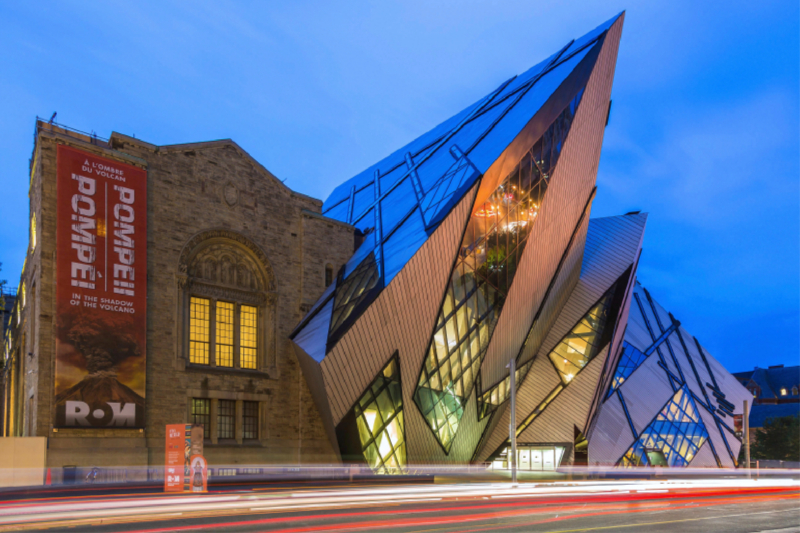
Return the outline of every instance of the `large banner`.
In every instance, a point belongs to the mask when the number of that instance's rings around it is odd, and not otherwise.
[[[56,372],[55,379],[56,427],[144,428],[146,362],[146,339],[147,222],[146,170],[59,144],[57,155],[56,303]]]

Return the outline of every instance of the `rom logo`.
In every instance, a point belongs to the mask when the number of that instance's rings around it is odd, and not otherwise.
[[[99,408],[92,410],[87,403],[80,401],[66,401],[65,420],[67,426],[95,426],[102,425],[106,426],[123,427],[127,426],[132,427],[135,425],[136,403],[106,402],[107,407]]]

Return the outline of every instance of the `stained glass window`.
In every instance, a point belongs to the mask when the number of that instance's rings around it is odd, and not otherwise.
[[[626,341],[623,344],[623,351],[618,364],[608,395],[609,396],[646,360],[646,356],[636,348]]]
[[[662,466],[677,467],[688,466],[709,435],[700,417],[696,405],[689,392],[683,387],[677,391],[651,424],[646,427],[636,441],[617,463],[622,466]]]
[[[478,407],[479,419],[482,419],[493,412],[509,398],[510,390],[510,377],[506,377],[499,383],[478,395]],[[515,370],[515,384],[518,389],[533,364],[533,359]]]
[[[465,232],[458,260],[452,274],[414,396],[416,403],[442,447],[448,454],[491,337],[527,242],[527,238],[539,212],[552,175],[582,95],[582,90],[548,128],[540,139],[482,205],[475,206]]]
[[[209,364],[209,345],[210,303],[208,299],[192,297],[190,301],[190,362],[196,364]]]
[[[568,384],[577,374],[600,350],[599,344],[601,340],[614,291],[614,286],[606,294],[559,343],[549,356],[558,373],[564,385]]]
[[[233,367],[233,334],[234,328],[233,324],[234,308],[234,304],[231,303],[218,301],[216,305],[215,346],[216,365],[223,367]]]
[[[355,405],[354,409],[362,450],[367,463],[376,473],[394,474],[403,472],[406,466],[406,451],[404,435],[403,407],[398,359],[392,358]]]
[[[241,368],[250,369],[257,369],[257,308],[252,306],[241,305],[240,310],[240,364]]]

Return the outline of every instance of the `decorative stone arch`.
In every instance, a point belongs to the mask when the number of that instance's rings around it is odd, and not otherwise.
[[[235,347],[239,346],[238,310],[241,304],[258,308],[257,362],[255,371],[268,372],[274,376],[277,368],[277,296],[274,271],[264,252],[254,243],[239,233],[223,229],[212,229],[197,234],[188,241],[181,251],[176,276],[178,294],[179,342],[178,356],[184,366],[190,366],[189,346],[190,298],[195,297],[210,299],[212,317],[218,299],[236,305]],[[212,352],[209,361],[211,367],[216,366]],[[238,368],[238,350],[234,367]],[[212,320],[212,337],[214,333]]]

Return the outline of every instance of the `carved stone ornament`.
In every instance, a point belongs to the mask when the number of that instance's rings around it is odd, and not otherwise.
[[[185,273],[194,281],[246,291],[271,292],[275,290],[274,272],[263,251],[248,239],[238,233],[221,229],[203,232],[191,238],[182,251],[178,267],[178,273]]]
[[[239,196],[239,192],[235,185],[229,181],[223,186],[223,196],[225,201],[229,206],[233,207],[238,201]]]

